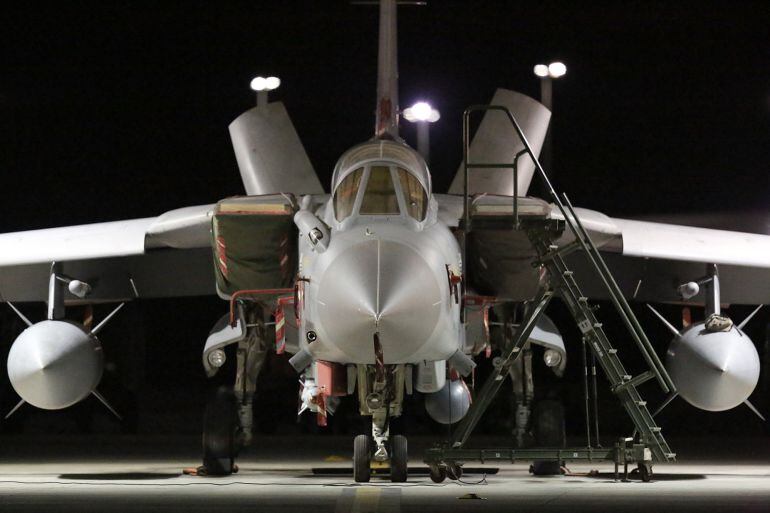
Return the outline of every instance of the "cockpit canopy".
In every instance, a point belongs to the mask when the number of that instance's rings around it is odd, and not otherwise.
[[[336,167],[333,177],[333,203],[335,218],[339,223],[354,213],[362,215],[398,215],[405,214],[419,222],[424,220],[427,212],[430,189],[430,176],[424,161],[417,153],[406,145],[390,141],[375,141],[356,146],[343,155]]]

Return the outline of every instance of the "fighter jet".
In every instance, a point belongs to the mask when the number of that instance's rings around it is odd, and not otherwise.
[[[201,361],[208,376],[217,375],[227,359],[226,346],[237,345],[237,371],[232,390],[219,393],[206,412],[203,469],[212,475],[232,472],[239,447],[252,443],[252,404],[259,373],[268,352],[287,353],[300,381],[301,412],[312,412],[323,426],[342,396],[356,396],[361,415],[371,418],[371,432],[354,438],[355,481],[369,481],[371,461],[389,462],[393,482],[407,480],[407,437],[391,433],[391,420],[402,414],[405,394],[423,393],[428,414],[441,423],[456,423],[467,412],[472,399],[464,378],[473,373],[474,356],[500,345],[491,326],[514,326],[520,308],[549,286],[549,277],[532,245],[500,218],[510,219],[514,200],[521,215],[564,222],[564,214],[551,202],[526,195],[540,166],[535,158],[521,157],[516,175],[487,168],[468,176],[461,168],[447,194],[434,192],[426,160],[400,137],[396,50],[396,1],[380,1],[378,76],[373,137],[347,150],[336,163],[328,195],[315,174],[283,103],[274,102],[252,108],[235,119],[229,128],[246,195],[166,212],[159,217],[0,234],[0,292],[28,327],[14,342],[8,358],[8,377],[23,403],[49,410],[66,408],[94,394],[107,404],[97,390],[104,364],[98,335],[125,301],[217,293],[228,309],[206,338]],[[708,319],[677,331],[666,361],[681,396],[700,409],[725,410],[745,402],[757,383],[760,362],[750,338],[719,311],[720,303],[764,304],[770,269],[770,236],[625,220],[578,208],[575,214],[606,257],[624,293],[639,301],[697,301],[701,286],[708,292]],[[487,162],[514,162],[525,146],[508,132],[498,111],[483,117],[467,152]],[[500,88],[489,103],[507,108],[520,123],[534,157],[544,141],[551,113],[534,99]],[[544,316],[529,336],[530,343],[545,346],[545,363],[559,373],[567,363],[564,342],[553,324]],[[116,310],[95,326],[66,319],[66,305],[117,302]],[[17,311],[14,302],[46,301],[48,318],[35,323]],[[466,219],[485,219],[484,228],[465,238]],[[583,287],[588,297],[602,299],[607,293],[591,282]],[[567,232],[555,241],[568,246]]]

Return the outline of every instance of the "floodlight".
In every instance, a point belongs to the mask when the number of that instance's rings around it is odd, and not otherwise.
[[[266,80],[265,78],[260,76],[253,79],[250,84],[251,89],[255,91],[261,91],[265,90],[265,84]]]
[[[548,64],[550,65],[541,64],[537,64],[534,68],[534,74],[540,78],[550,78],[552,79],[559,78],[565,75],[567,70],[565,64],[559,61]]]
[[[266,77],[258,76],[253,79],[250,84],[251,89],[258,92],[274,90],[280,86],[280,79],[274,76]]]
[[[548,66],[543,64],[539,64],[535,66],[534,67],[534,74],[539,77],[544,78],[548,76],[549,72]]]
[[[265,85],[268,90],[272,90],[277,89],[280,85],[281,82],[280,79],[274,76],[269,76],[271,77],[267,77],[265,81]]]
[[[558,78],[565,75],[567,70],[566,65],[561,62],[554,62],[548,65],[548,74],[553,78]]]
[[[403,114],[406,119],[411,122],[434,122],[440,120],[440,114],[438,110],[434,109],[426,102],[417,102],[412,106],[404,110]]]

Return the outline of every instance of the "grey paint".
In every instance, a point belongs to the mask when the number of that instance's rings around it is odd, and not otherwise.
[[[462,380],[454,380],[452,381],[447,381],[441,390],[425,395],[425,407],[427,412],[434,421],[443,424],[452,424],[461,420],[468,412],[471,402],[471,398],[469,390]]]
[[[478,129],[471,142],[470,148],[469,161],[475,163],[512,163],[516,154],[524,148],[505,114],[499,111],[489,111],[484,115]],[[539,155],[547,130],[551,115],[550,111],[541,104],[530,97],[514,91],[498,88],[489,104],[504,106],[508,108],[516,119],[524,132],[535,154]],[[476,169],[469,172],[469,190],[471,194],[486,193],[513,195],[513,172],[509,169]],[[534,164],[529,157],[522,157],[518,164],[518,195],[523,196],[527,193],[534,171]],[[464,189],[464,179],[462,163],[449,189],[450,194],[462,194]]]
[[[262,107],[255,107],[243,113],[228,126],[236,158],[247,195],[255,195],[288,192],[295,194],[320,194],[324,191],[284,106],[281,102],[274,102]]]
[[[211,243],[211,218],[216,204],[207,204],[181,208],[166,212],[154,220],[147,230],[145,237],[145,246],[148,249],[166,248],[186,249],[210,247]]]
[[[676,291],[679,284],[703,277],[703,263],[629,257],[614,253],[604,253],[603,257],[624,294],[629,300],[651,302],[666,302],[688,304],[704,304],[702,293],[687,301],[683,301]],[[721,300],[723,304],[740,304],[753,305],[770,303],[770,269],[730,265],[719,265]],[[587,263],[585,258],[578,254],[568,256],[567,262],[570,268],[574,270],[584,294],[595,299],[609,299],[605,290]]]
[[[539,319],[528,340],[531,343],[542,346],[547,349],[551,349],[558,352],[561,357],[559,364],[554,368],[554,372],[560,377],[563,373],[567,363],[567,355],[564,343],[563,337],[554,323],[549,317],[543,314]]]
[[[205,372],[210,377],[216,374],[219,368],[212,366],[208,360],[208,356],[212,351],[226,347],[228,345],[239,342],[245,338],[246,334],[243,328],[244,324],[241,308],[238,309],[239,314],[236,318],[234,327],[230,325],[230,314],[225,314],[219,319],[210,332],[206,340],[202,356],[202,361]]]
[[[52,410],[65,408],[74,404],[88,396],[99,383],[103,370],[103,356],[101,346],[96,337],[88,333],[79,325],[66,321],[45,320],[29,327],[20,334],[14,342],[9,353],[7,365],[9,378],[14,389],[27,403],[40,408]]]
[[[430,176],[422,158],[409,146],[389,141],[373,141],[355,147],[342,156],[336,167],[332,183],[336,186],[350,170],[363,167],[364,171],[352,214],[341,222],[334,218],[331,201],[315,212],[331,228],[327,250],[320,252],[300,233],[300,275],[309,280],[304,287],[304,308],[301,313],[300,344],[317,359],[344,363],[371,364],[375,362],[374,337],[376,333],[383,350],[384,362],[388,364],[445,360],[462,347],[462,332],[459,320],[459,304],[450,295],[447,266],[458,275],[461,270],[459,245],[448,227],[437,219],[438,204],[430,195],[425,220],[419,221],[407,215],[406,201],[398,183],[394,186],[400,213],[392,215],[359,215],[359,211],[371,164],[396,166],[408,169],[430,192]],[[318,339],[308,345],[305,334],[312,330]]]
[[[87,282],[94,288],[85,301],[65,291],[65,304],[92,303],[131,300],[135,299],[129,278],[134,279],[140,298],[152,298],[212,295],[216,293],[214,278],[212,253],[210,248],[181,250],[175,249],[154,250],[142,255],[112,258],[70,261],[62,263],[62,273],[73,278]],[[46,301],[51,265],[44,263],[4,267],[0,267],[0,295],[4,301],[33,302]]]
[[[721,411],[733,408],[744,402],[753,391],[758,381],[760,368],[758,353],[751,339],[739,329],[735,327],[726,332],[710,332],[706,330],[703,323],[697,323],[690,327],[672,341],[666,355],[666,368],[675,384],[680,396],[695,407],[710,411]]]

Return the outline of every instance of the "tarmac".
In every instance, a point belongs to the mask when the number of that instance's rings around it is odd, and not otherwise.
[[[612,462],[571,463],[567,476],[535,477],[528,473],[529,463],[524,462],[499,466],[467,464],[477,470],[465,473],[461,480],[432,483],[422,462],[422,450],[430,444],[430,439],[410,440],[410,478],[406,484],[391,483],[386,475],[375,475],[369,484],[353,482],[350,459],[352,439],[309,435],[301,437],[273,437],[257,439],[257,446],[239,459],[239,473],[224,478],[187,476],[181,470],[198,465],[198,441],[191,439],[141,439],[117,436],[106,439],[17,438],[4,436],[0,458],[0,510],[33,512],[198,511],[301,512],[305,513],[478,511],[541,512],[620,511],[647,512],[735,511],[770,512],[770,445],[766,439],[736,440],[732,449],[725,448],[731,441],[691,440],[677,464],[655,464],[653,482],[645,483],[634,477],[628,482],[614,482]]]

